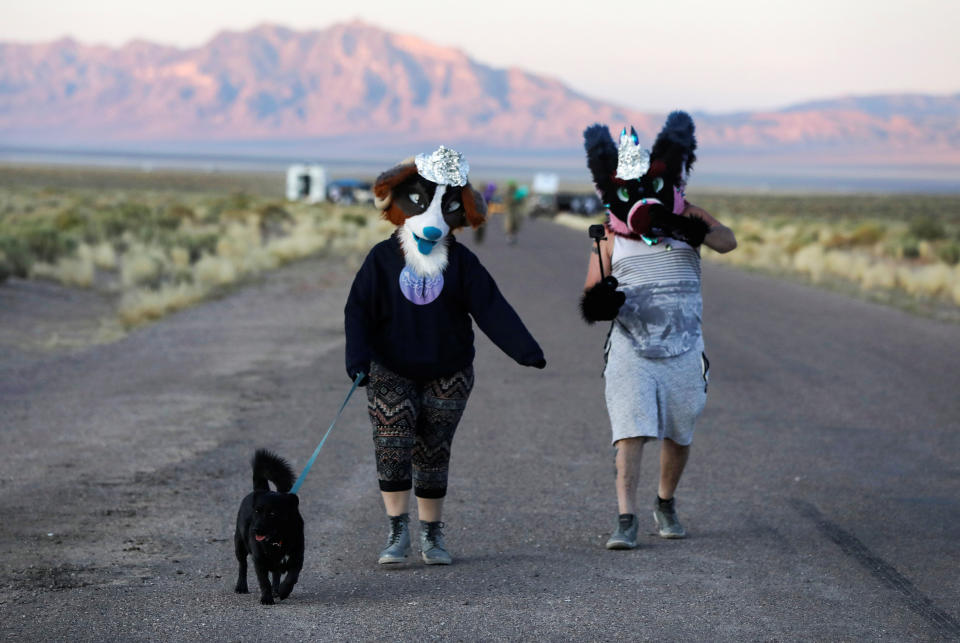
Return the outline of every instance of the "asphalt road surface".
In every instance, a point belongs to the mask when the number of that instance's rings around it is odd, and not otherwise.
[[[676,503],[690,538],[671,542],[652,535],[652,516],[644,510],[639,549],[611,552],[602,547],[616,519],[613,461],[600,377],[605,328],[581,323],[576,308],[590,246],[586,234],[535,221],[526,223],[517,246],[508,246],[495,226],[476,250],[544,349],[549,363],[544,371],[519,367],[482,336],[478,337],[477,383],[455,441],[445,518],[453,565],[427,567],[416,561],[386,570],[375,563],[387,529],[375,481],[371,436],[363,393],[353,397],[300,492],[308,542],[305,568],[291,598],[272,607],[260,606],[256,594],[234,595],[233,525],[239,500],[250,490],[249,460],[256,447],[271,447],[301,469],[350,386],[343,368],[342,307],[357,261],[313,260],[293,265],[221,298],[164,319],[111,344],[42,353],[18,345],[30,297],[71,298],[68,292],[6,289],[0,313],[0,545],[0,637],[4,640],[647,640],[959,640],[960,621],[960,328],[796,284],[704,264],[705,336],[712,367],[710,394]],[[653,505],[657,448],[649,446],[641,483],[643,504]]]

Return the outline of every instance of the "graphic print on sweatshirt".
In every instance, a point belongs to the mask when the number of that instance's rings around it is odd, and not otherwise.
[[[399,284],[401,292],[408,301],[418,305],[425,305],[434,301],[441,293],[444,283],[442,272],[432,276],[421,276],[407,264],[402,270],[399,277]]]

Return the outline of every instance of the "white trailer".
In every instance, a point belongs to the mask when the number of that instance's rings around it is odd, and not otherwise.
[[[316,203],[326,200],[327,177],[325,167],[314,164],[295,164],[288,167],[286,186],[286,198],[291,201],[305,201],[309,203]]]

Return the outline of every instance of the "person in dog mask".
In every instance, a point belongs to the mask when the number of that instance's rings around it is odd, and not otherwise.
[[[345,308],[346,370],[351,380],[365,372],[369,415],[372,423],[379,485],[390,524],[388,542],[378,558],[381,564],[403,562],[410,547],[408,503],[411,487],[415,493],[420,521],[421,558],[428,564],[450,564],[452,560],[443,540],[441,514],[446,493],[451,442],[474,383],[474,337],[471,319],[501,349],[521,365],[545,368],[543,352],[476,256],[456,240],[451,232],[468,225],[476,228],[484,222],[486,207],[482,197],[468,182],[469,165],[460,153],[442,146],[431,154],[420,154],[381,174],[374,184],[375,203],[386,219],[398,226],[391,237],[372,248],[354,280]]]
[[[694,121],[684,112],[671,113],[650,152],[640,147],[637,132],[622,130],[618,149],[605,125],[594,125],[584,132],[588,166],[608,214],[605,236],[589,263],[581,309],[587,322],[613,321],[605,349],[605,394],[616,453],[616,486],[619,514],[614,532],[606,544],[607,549],[631,549],[637,546],[638,527],[636,494],[644,442],[655,438],[661,441],[659,486],[653,514],[660,537],[677,539],[686,536],[674,506],[674,494],[685,466],[693,437],[694,423],[705,405],[709,364],[704,347],[701,328],[700,245],[725,254],[737,246],[733,232],[703,210],[686,202],[683,190],[695,157]]]

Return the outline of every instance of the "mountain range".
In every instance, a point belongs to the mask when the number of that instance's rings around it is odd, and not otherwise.
[[[95,145],[175,142],[197,145],[241,141],[262,143],[305,140],[374,147],[388,141],[391,147],[420,142],[458,142],[494,148],[536,150],[579,147],[583,128],[593,122],[635,126],[645,140],[652,141],[665,115],[632,109],[578,93],[559,81],[516,68],[498,69],[474,60],[460,50],[435,45],[419,38],[392,33],[361,21],[305,32],[267,24],[242,32],[222,32],[200,47],[178,48],[137,40],[118,48],[83,44],[68,38],[42,44],[0,43],[0,145]],[[866,160],[887,156],[891,162],[960,163],[960,94],[940,96],[907,94],[841,98],[804,103],[776,110],[727,114],[695,113],[700,144],[719,151],[768,154],[834,154],[839,158]]]

